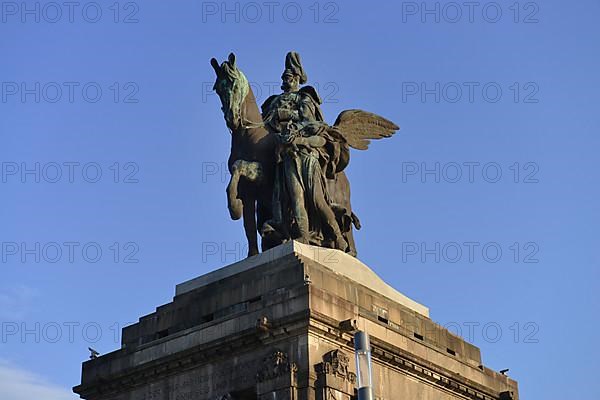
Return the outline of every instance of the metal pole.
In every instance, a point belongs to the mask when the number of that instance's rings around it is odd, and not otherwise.
[[[366,332],[361,331],[357,331],[354,336],[354,339],[356,362],[358,393],[358,400],[373,400],[372,383],[371,350],[369,336]]]

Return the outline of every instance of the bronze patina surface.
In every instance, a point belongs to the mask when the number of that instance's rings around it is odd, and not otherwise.
[[[350,184],[344,171],[350,160],[350,148],[367,150],[370,140],[390,137],[400,128],[392,122],[378,115],[360,110],[348,110],[341,112],[332,126],[325,122],[320,106],[322,102],[315,88],[306,84],[308,78],[297,52],[289,52],[286,57],[280,94],[269,97],[259,111],[248,80],[239,68],[233,53],[221,65],[214,58],[210,61],[217,75],[214,87],[221,100],[225,121],[232,134],[231,152],[228,163],[232,178],[227,189],[229,209],[232,219],[238,219],[243,215],[250,256],[258,253],[257,232],[262,236],[262,249],[265,250],[290,240],[340,250],[356,256],[357,252],[352,230],[361,228],[360,222],[350,203]]]

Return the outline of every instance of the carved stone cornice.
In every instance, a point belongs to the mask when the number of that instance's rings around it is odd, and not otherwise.
[[[483,389],[481,385],[463,376],[459,379],[455,379],[452,372],[435,367],[426,361],[384,342],[371,337],[372,355],[373,360],[390,366],[422,381],[466,398],[476,400],[502,400],[506,398],[504,393],[492,393]],[[309,331],[334,341],[342,348],[352,348],[351,336],[339,329],[339,323],[319,313],[311,312],[311,321],[309,327]]]
[[[230,336],[213,341],[200,346],[195,346],[163,358],[127,370],[122,373],[116,373],[110,376],[100,377],[73,388],[74,392],[85,398],[99,399],[142,386],[148,382],[162,379],[200,366],[209,363],[213,360],[221,358],[227,353],[231,354],[246,351],[250,348],[259,348],[269,342],[275,342],[282,337],[292,334],[297,330],[306,332],[307,314],[305,310],[289,315],[283,319],[271,322],[276,326],[283,324],[288,327],[287,333],[274,328],[266,342],[260,335],[254,327],[236,333]],[[99,359],[93,361],[101,362],[103,358]],[[132,356],[125,353],[123,357]],[[290,330],[291,326],[295,326],[294,330]]]
[[[287,354],[281,351],[276,350],[263,359],[261,366],[258,371],[256,377],[257,382],[264,382],[268,380],[277,379],[281,377],[288,376],[296,374],[298,369],[296,364],[289,361]]]
[[[332,375],[343,380],[346,380],[353,385],[356,381],[356,373],[349,371],[349,356],[343,351],[338,349],[326,353],[323,357],[323,362],[316,366],[316,370],[317,374],[328,375]]]
[[[297,377],[298,368],[296,363],[290,361],[287,354],[280,350],[274,350],[264,358],[256,376],[256,392],[259,400],[270,400],[274,399],[289,400],[296,400],[298,395],[297,390],[298,390]]]

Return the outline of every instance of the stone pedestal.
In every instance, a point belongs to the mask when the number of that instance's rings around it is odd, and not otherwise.
[[[173,302],[159,307],[154,313],[141,318],[139,322],[124,329],[121,349],[84,363],[81,384],[73,389],[85,400],[356,400],[356,380],[353,349],[353,333],[357,328],[370,334],[372,347],[374,396],[381,400],[412,399],[447,399],[518,400],[517,382],[482,365],[479,349],[456,336],[430,320],[428,309],[394,290],[357,259],[341,252],[290,242],[255,256],[178,285]]]

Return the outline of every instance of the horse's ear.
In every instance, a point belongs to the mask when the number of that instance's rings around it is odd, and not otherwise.
[[[228,59],[229,62],[232,67],[235,67],[236,57],[234,53],[233,52],[229,54]]]
[[[218,62],[215,58],[211,58],[210,62],[216,73],[218,76],[220,73],[220,67]]]

